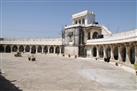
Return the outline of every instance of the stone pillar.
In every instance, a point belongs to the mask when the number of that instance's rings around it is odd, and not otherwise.
[[[103,48],[105,48],[103,50],[104,54],[104,58],[108,57],[106,55],[106,46],[104,44]]]
[[[42,53],[44,53],[44,46],[42,44],[41,48],[42,46]]]
[[[23,45],[24,51],[23,49],[23,53],[25,53],[25,45]]]
[[[135,45],[135,64],[137,64],[137,42]]]
[[[36,53],[38,53],[38,45],[36,45]]]
[[[19,52],[19,45],[17,45],[17,52]]]
[[[88,32],[84,31],[84,38],[85,44],[87,41],[87,33]]]
[[[30,45],[30,51],[29,49],[30,54],[32,52],[31,48],[32,50],[32,45]]]
[[[114,47],[115,46],[111,45],[111,60],[114,60]]]
[[[50,51],[49,53],[50,46],[47,46],[47,52],[49,55]]]
[[[93,55],[93,47],[92,45],[90,50],[91,54],[90,56],[92,59]]]
[[[96,46],[97,50],[97,58],[99,58],[99,46],[98,45]]]
[[[13,45],[10,45],[11,49],[11,54],[13,52],[12,49],[13,49]]]
[[[56,54],[55,51],[56,53],[56,48],[57,47],[53,46],[53,53]]]
[[[126,63],[130,63],[129,55],[130,57],[129,53],[129,49],[131,48],[127,45],[126,46]]]
[[[119,44],[118,49],[118,59],[120,63],[122,61],[121,54],[121,46]]]
[[[59,48],[59,54],[61,54],[61,45]]]

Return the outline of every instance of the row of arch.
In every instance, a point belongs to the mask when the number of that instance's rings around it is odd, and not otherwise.
[[[61,46],[45,46],[37,45],[39,46],[33,45],[29,46],[31,45],[24,45],[26,46],[22,45],[0,45],[0,52],[10,53],[11,52],[24,52],[39,53],[56,53],[57,54],[65,52],[64,51],[63,47]]]
[[[135,60],[137,60],[135,58],[137,54],[136,55],[135,49],[136,51],[135,47],[136,48],[135,46],[127,46],[129,47],[125,46],[106,46],[108,47],[100,46],[93,46],[91,51],[91,55],[94,57],[105,58],[110,58],[116,60],[122,60],[120,61],[125,62],[129,60],[131,64],[135,64]]]

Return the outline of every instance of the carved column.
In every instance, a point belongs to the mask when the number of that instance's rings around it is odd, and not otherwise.
[[[56,46],[53,46],[53,52],[55,55],[56,51]]]
[[[38,45],[36,45],[36,53],[38,53]]]
[[[91,46],[90,52],[91,54],[90,56],[92,59],[93,55],[93,46]]]
[[[44,53],[44,47],[45,46],[41,45],[42,49],[42,53]]]
[[[97,58],[99,58],[99,45],[96,46],[97,50]]]
[[[120,63],[122,61],[121,54],[121,45],[119,45],[118,48],[118,59]]]
[[[49,53],[50,46],[47,46],[47,52],[49,55],[50,51]]]
[[[62,47],[60,45],[59,50],[59,54],[61,54],[61,49]]]
[[[24,51],[23,49],[23,53],[25,53],[25,45],[23,45]]]
[[[129,53],[130,45],[126,44],[125,47],[126,45],[126,63],[130,63],[130,62],[129,55],[130,57]]]
[[[111,60],[114,60],[114,47],[115,46],[111,45]]]
[[[19,52],[19,45],[17,45],[17,52]]]
[[[106,55],[106,50],[107,46],[105,45],[103,45],[104,50],[103,48],[104,56],[104,58],[108,57]]]
[[[30,45],[30,49],[29,51],[31,54],[32,50],[32,45]]]
[[[134,47],[135,45],[135,64],[137,64],[137,43],[135,43]]]

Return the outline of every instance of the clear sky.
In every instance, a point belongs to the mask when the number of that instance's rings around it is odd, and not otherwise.
[[[72,21],[71,19],[71,15],[78,12],[85,10],[93,11],[96,15],[96,19],[99,23],[104,25],[109,28],[111,32],[115,33],[119,32],[128,31],[137,28],[137,23],[136,25],[137,17],[136,19],[137,11],[137,1],[135,0],[1,0],[1,4],[0,11],[1,9],[0,19],[1,27],[0,25],[1,31],[1,35],[4,37],[13,37],[20,38],[18,37],[25,38],[37,38],[54,37],[58,37],[61,35],[61,31],[64,25],[70,25]]]

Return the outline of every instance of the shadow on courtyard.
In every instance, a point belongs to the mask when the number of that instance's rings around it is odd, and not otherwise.
[[[12,83],[10,83],[14,81],[10,81],[8,80],[0,74],[0,91],[23,91],[17,87]]]

